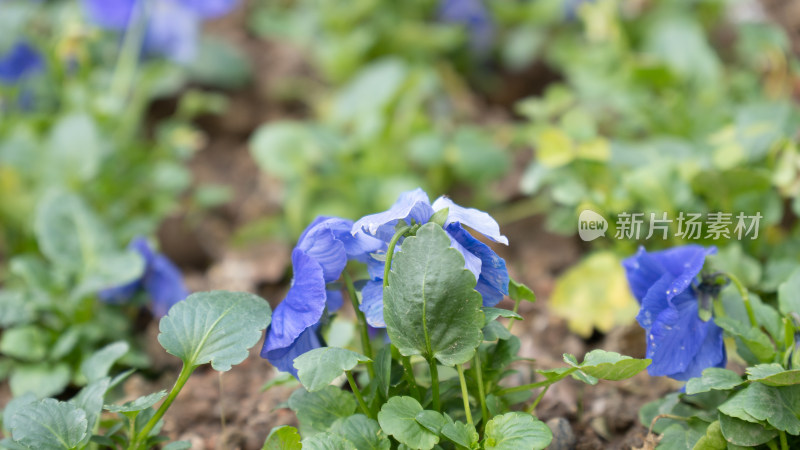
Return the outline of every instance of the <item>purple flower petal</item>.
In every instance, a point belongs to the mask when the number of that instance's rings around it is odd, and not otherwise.
[[[126,29],[129,23],[135,7],[141,7],[139,0],[83,0],[82,3],[90,21],[103,28],[117,30],[122,30]]]
[[[226,15],[238,6],[240,0],[179,0],[187,9],[191,10],[204,19],[212,19]]]
[[[448,216],[445,222],[445,226],[457,222],[469,227],[494,241],[508,245],[508,241],[507,237],[501,234],[498,223],[487,213],[476,209],[461,207],[445,196],[441,196],[433,204],[434,211],[438,211],[445,208],[449,208]]]
[[[0,82],[11,84],[16,83],[36,73],[41,72],[44,68],[44,61],[42,57],[36,49],[26,42],[21,41],[14,44],[6,54],[0,56]]]
[[[366,216],[358,220],[352,228],[352,234],[355,235],[365,232],[387,242],[394,233],[394,228],[397,223],[402,220],[409,224],[413,220],[419,223],[426,223],[434,212],[431,206],[427,195],[422,189],[418,188],[415,190],[405,192],[401,194],[396,202],[389,210],[379,213]]]
[[[316,332],[317,326],[313,326],[304,330],[288,347],[278,348],[271,350],[262,349],[261,356],[269,361],[273,366],[282,371],[291,373],[297,379],[297,370],[293,364],[294,360],[299,356],[313,349],[323,347]]]
[[[504,296],[508,294],[509,277],[505,261],[496,254],[492,249],[469,234],[458,222],[450,224],[446,228],[447,232],[471,254],[479,258],[481,262],[480,272],[475,289],[483,296],[483,306],[493,307],[502,300]]]
[[[324,276],[324,282],[329,283],[335,281],[339,278],[347,263],[347,255],[344,243],[336,237],[329,225],[330,221],[336,219],[326,219],[324,220],[315,220],[304,232],[301,236],[296,248],[301,250],[318,263],[323,270]]]
[[[148,23],[144,41],[144,53],[162,55],[175,62],[183,64],[191,63],[196,55],[201,23],[201,18],[191,10],[175,0],[161,0],[152,3],[147,12]]]
[[[152,308],[153,312],[156,317],[163,317],[174,304],[188,297],[189,292],[184,284],[181,272],[167,257],[157,254],[152,259],[146,271],[143,281],[144,288],[152,300]]]
[[[369,280],[362,289],[362,301],[359,308],[364,314],[368,324],[375,328],[386,328],[383,313],[383,280]]]

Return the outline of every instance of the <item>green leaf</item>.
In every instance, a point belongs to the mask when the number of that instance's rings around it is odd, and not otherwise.
[[[632,323],[639,309],[639,305],[632,295],[619,257],[611,251],[600,251],[592,254],[559,278],[549,301],[549,305],[556,314],[566,319],[570,330],[584,337],[589,337],[595,328],[602,332],[609,332],[614,326]]]
[[[394,257],[388,285],[384,290],[384,318],[391,341],[404,356],[421,355],[427,359],[437,358],[443,365],[450,366],[468,361],[483,338],[481,331],[484,319],[481,309],[481,295],[474,289],[476,281],[472,273],[464,269],[464,257],[455,249],[450,247],[450,238],[442,228],[430,223],[421,227],[415,236],[406,238],[399,253]]]
[[[0,290],[0,328],[8,328],[17,325],[21,325],[29,323],[33,320],[34,316],[33,308],[31,303],[25,300],[24,295],[20,292],[9,290]]]
[[[778,435],[778,431],[772,428],[767,428],[761,424],[743,420],[720,413],[719,418],[721,431],[726,440],[731,444],[750,447],[760,445],[768,442],[773,439]]]
[[[187,68],[191,79],[206,85],[230,89],[234,89],[244,86],[252,76],[252,68],[248,58],[239,47],[223,40],[209,36],[202,36],[198,43],[198,51],[196,56]]]
[[[779,364],[773,363],[771,364],[762,364],[747,368],[748,380],[758,382],[770,386],[786,386],[800,384],[800,370],[796,369],[790,370],[784,368]]]
[[[778,286],[778,305],[781,313],[786,314],[793,312],[800,314],[800,269],[796,269],[787,280]]]
[[[718,326],[731,335],[740,339],[758,360],[763,361],[767,361],[772,360],[775,354],[775,349],[772,342],[766,334],[758,328],[751,327],[729,317],[715,318],[715,322]]]
[[[280,426],[272,429],[267,437],[261,450],[302,450],[301,438],[296,428],[289,426]]]
[[[727,450],[727,444],[721,430],[719,421],[715,421],[709,425],[704,436],[694,445],[693,450]]]
[[[642,371],[651,363],[651,359],[636,359],[614,352],[610,352],[598,349],[590,352],[585,355],[583,363],[576,365],[574,363],[574,357],[569,358],[565,355],[565,362],[578,368],[586,374],[596,378],[615,381],[626,379],[631,377]]]
[[[486,325],[482,330],[483,340],[491,342],[491,341],[504,340],[509,339],[512,335],[509,330],[500,323],[496,321],[493,321]]]
[[[744,382],[740,376],[731,370],[711,367],[702,371],[702,376],[690,379],[686,385],[686,394],[692,395],[698,393],[707,392],[711,390],[728,390],[740,385]]]
[[[271,311],[268,303],[258,296],[247,293],[220,291],[194,293],[185,300],[178,302],[160,322],[158,340],[168,353],[178,357],[188,366],[192,367],[210,363],[215,370],[225,372],[248,357],[248,350],[260,340],[263,331],[270,323]]]
[[[352,394],[332,386],[326,386],[317,392],[309,392],[303,388],[294,391],[288,401],[288,406],[296,413],[303,434],[307,435],[327,431],[337,419],[349,417],[356,411],[356,401]]]
[[[152,407],[159,401],[167,395],[167,391],[164,390],[136,398],[121,405],[105,405],[104,408],[110,412],[121,413],[139,412]]]
[[[461,422],[447,423],[441,430],[441,434],[461,448],[468,449],[473,449],[478,448],[479,436],[473,425],[468,424]]]
[[[142,256],[133,251],[114,252],[97,255],[91,269],[87,271],[81,281],[73,290],[73,297],[80,297],[92,294],[105,288],[127,284],[141,277],[145,269],[145,262]]]
[[[162,450],[188,450],[192,448],[192,445],[190,441],[175,441],[169,443],[162,447]]]
[[[130,347],[128,343],[124,341],[117,341],[102,348],[81,363],[81,373],[91,382],[101,379],[109,375],[109,372],[114,363],[127,353]]]
[[[718,408],[721,413],[749,422],[758,423],[765,421],[779,430],[782,430],[794,435],[800,434],[800,420],[797,416],[796,411],[800,411],[800,386],[771,387],[760,383],[753,383],[744,389],[736,393]]]
[[[42,360],[46,357],[48,349],[50,343],[46,333],[41,328],[31,325],[16,327],[4,330],[0,339],[0,352],[8,356],[24,361],[36,362]]]
[[[436,411],[430,410],[423,410],[417,414],[415,418],[418,423],[427,429],[432,433],[439,435],[443,426],[453,421],[448,417]]]
[[[63,363],[54,365],[44,363],[39,364],[19,366],[14,368],[9,380],[9,384],[13,395],[18,396],[30,392],[34,394],[39,398],[49,397],[61,393],[68,384],[70,380],[71,372],[69,366]]]
[[[358,450],[389,450],[391,447],[391,441],[381,429],[377,421],[369,418],[362,414],[356,414],[336,422],[330,431],[345,438],[355,446]]]
[[[41,200],[37,206],[34,228],[39,246],[42,252],[50,261],[71,273],[76,273],[96,267],[96,257],[111,249],[111,242],[107,231],[103,228],[94,214],[87,206],[82,199],[74,195],[61,192],[54,191],[49,193]]]
[[[386,345],[379,350],[375,360],[374,368],[378,385],[378,391],[384,398],[388,398],[389,389],[391,385],[392,365],[391,345]]]
[[[321,389],[328,385],[345,371],[351,370],[360,363],[364,363],[372,361],[368,357],[346,349],[335,347],[321,347],[307,352],[294,359],[294,366],[298,371],[298,379],[308,391],[313,392]]]
[[[524,319],[520,315],[512,311],[499,308],[488,307],[481,308],[484,313],[485,318],[484,325],[487,325],[491,322],[495,320],[499,317],[508,318],[513,318],[519,320]]]
[[[37,402],[27,404],[19,408],[7,425],[14,441],[26,446],[38,449],[70,449],[78,447],[89,434],[86,413],[75,405],[48,398]]]
[[[324,153],[317,140],[310,129],[300,122],[276,121],[264,125],[257,129],[250,141],[250,147],[253,157],[261,170],[282,179],[293,179],[303,174],[305,170],[324,158]]]
[[[536,302],[536,296],[532,289],[526,285],[516,281],[510,278],[508,287],[509,291],[509,298],[514,301],[523,300],[531,302]]]
[[[34,394],[29,392],[22,395],[16,396],[9,401],[5,406],[2,412],[2,422],[7,429],[9,423],[11,422],[11,418],[15,415],[18,410],[24,406],[30,404],[34,403],[38,400]]]
[[[58,185],[60,181],[65,184],[88,181],[94,178],[98,171],[103,153],[103,141],[95,123],[90,115],[79,113],[68,115],[58,119],[52,128],[47,144],[47,164],[43,166],[47,181]]]
[[[532,415],[520,412],[509,412],[495,417],[486,424],[485,433],[483,443],[485,450],[491,450],[544,449],[549,445],[553,438],[552,432],[544,423],[536,419]]]
[[[423,411],[422,406],[414,398],[402,396],[403,397],[393,397],[383,405],[378,415],[378,420],[382,429],[401,443],[413,449],[432,449],[439,441],[439,437],[420,424],[417,420],[417,415]]]
[[[306,438],[302,440],[302,450],[358,450],[355,445],[342,436],[329,432],[322,432]]]
[[[87,430],[93,430],[103,408],[103,403],[106,392],[109,390],[110,380],[107,376],[91,383],[86,386],[74,397],[69,402],[81,409],[86,413],[87,425]],[[88,442],[90,436],[87,435],[84,443]]]

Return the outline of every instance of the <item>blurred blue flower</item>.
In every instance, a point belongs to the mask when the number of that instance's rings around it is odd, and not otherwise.
[[[493,45],[495,31],[491,15],[482,0],[441,0],[439,4],[438,18],[443,22],[463,25],[466,29],[471,49],[475,54],[482,55],[488,53]]]
[[[353,223],[345,219],[325,217],[318,217],[305,229],[292,253],[293,279],[286,297],[275,309],[261,353],[262,357],[268,359],[272,365],[283,371],[298,375],[292,363],[296,357],[310,350],[322,346],[322,342],[316,332],[325,311],[335,311],[343,305],[340,291],[326,289],[327,284],[338,280],[348,260],[366,261],[369,253],[382,249],[385,245],[382,241],[366,235],[355,236],[350,233]]]
[[[508,292],[509,278],[505,262],[489,247],[472,236],[463,226],[467,226],[495,242],[508,244],[508,239],[500,233],[499,225],[489,214],[475,209],[461,207],[446,197],[440,197],[431,205],[427,194],[420,188],[401,194],[395,204],[388,210],[384,212],[366,216],[355,223],[352,230],[353,236],[372,235],[386,242],[390,241],[397,224],[402,221],[409,225],[413,223],[425,224],[436,211],[448,208],[448,214],[444,224],[444,228],[451,240],[452,246],[461,252],[465,259],[465,267],[473,273],[477,281],[476,290],[482,294],[484,306],[495,306]],[[362,299],[361,308],[365,315],[369,324],[374,327],[385,327],[383,316],[382,286],[383,278],[383,263],[372,258],[367,263],[370,279],[362,290]]]
[[[83,0],[83,6],[90,20],[102,28],[120,31],[125,30],[143,20],[145,28],[143,51],[147,54],[158,54],[180,63],[190,63],[195,56],[198,37],[203,20],[219,17],[228,13],[238,4],[238,0]]]
[[[0,55],[0,82],[7,84],[14,84],[32,75],[42,71],[44,68],[44,61],[41,55],[35,48],[25,41],[18,41],[4,54]]]
[[[706,256],[716,252],[716,247],[707,248],[697,245],[686,245],[648,254],[642,247],[634,256],[624,260],[623,264],[632,292],[642,306],[636,320],[646,330],[647,356],[652,362],[647,371],[652,375],[662,375],[683,381],[700,376],[703,370],[710,367],[724,367],[727,360],[721,329],[712,320],[704,321],[699,317],[698,286],[697,277],[703,267]]]
[[[173,305],[187,297],[189,293],[184,284],[181,273],[177,267],[164,255],[155,253],[144,238],[139,237],[134,239],[129,245],[129,249],[135,251],[141,255],[145,262],[145,269],[139,278],[127,284],[106,289],[98,293],[99,298],[104,302],[113,303],[123,303],[128,301],[141,290],[145,291],[151,300],[151,306],[154,316],[163,317]]]

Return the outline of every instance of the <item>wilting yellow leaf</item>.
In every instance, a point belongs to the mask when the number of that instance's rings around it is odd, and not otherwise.
[[[594,328],[606,333],[615,326],[629,324],[634,320],[639,308],[638,303],[631,294],[620,258],[611,252],[603,251],[591,255],[569,270],[558,280],[550,300],[550,307],[553,312],[567,320],[570,330],[584,337],[590,336]]]

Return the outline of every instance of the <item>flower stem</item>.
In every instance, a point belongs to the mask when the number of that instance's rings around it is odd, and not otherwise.
[[[517,314],[521,299],[516,299],[515,302],[513,309],[513,313]],[[510,332],[512,328],[513,324],[516,319],[512,316],[509,320],[507,327],[508,331]]]
[[[171,405],[197,366],[188,366],[184,364],[176,381],[172,389],[164,401],[155,413],[131,442],[129,449],[138,449],[146,440],[149,434]]]
[[[548,390],[551,385],[546,385],[539,394],[535,400],[526,410],[527,413],[533,414],[533,413],[540,402]]]
[[[346,271],[343,271],[342,274],[352,306],[357,317],[360,334],[362,353],[371,360],[374,360],[372,348],[369,338],[366,319],[364,314],[360,309],[356,291],[352,279]],[[366,365],[370,379],[376,378],[373,364],[370,360]]]
[[[417,384],[414,377],[413,368],[409,357],[405,356],[401,356],[401,361],[404,368],[404,376],[408,385],[412,392],[413,397],[418,401],[422,402],[422,398]]]
[[[489,415],[486,400],[485,387],[483,381],[481,360],[480,358],[479,349],[477,349],[473,361],[473,368],[478,386],[479,394],[479,399],[482,416],[482,424],[485,424],[489,419]]]
[[[730,279],[737,289],[741,297],[745,307],[751,326],[756,327],[760,327],[756,319],[752,306],[750,302],[748,290],[736,276],[730,273],[724,274]]]
[[[789,450],[788,442],[787,439],[785,431],[781,430],[779,435],[780,437],[781,449],[784,450]]]
[[[372,412],[366,404],[364,400],[353,376],[352,371],[349,370],[345,371],[350,386],[363,413],[370,418],[374,418]]]
[[[461,389],[462,397],[467,423],[471,425],[473,424],[473,420],[470,407],[469,400],[469,395],[464,374],[463,365],[460,364],[456,366],[458,371],[459,378]]]
[[[399,229],[393,236],[390,241],[388,245],[385,264],[384,269],[383,286],[385,289],[388,285],[388,277],[390,272],[394,251],[396,246],[399,241],[412,227],[406,226]]]
[[[430,369],[431,382],[432,398],[432,406],[435,411],[440,412],[441,408],[440,401],[439,386],[438,369],[437,364],[435,358],[431,357],[428,361]]]
[[[129,93],[133,83],[133,79],[144,38],[146,28],[147,14],[148,14],[146,2],[142,2],[138,6],[133,8],[123,40],[122,47],[117,60],[112,79],[110,90],[115,99],[121,102],[127,99]]]

